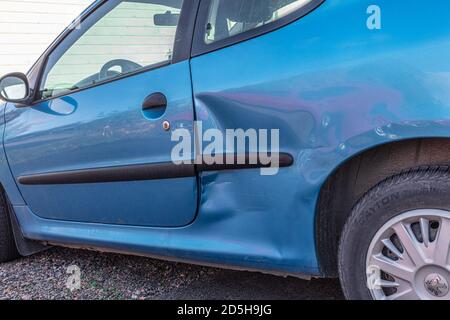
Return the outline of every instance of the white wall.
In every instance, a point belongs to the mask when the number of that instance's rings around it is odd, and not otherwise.
[[[0,75],[10,72],[20,71],[25,73],[48,46],[87,6],[93,2],[93,0],[0,0]]]

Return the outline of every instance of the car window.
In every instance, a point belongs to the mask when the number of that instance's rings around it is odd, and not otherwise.
[[[179,18],[183,0],[130,0],[128,1],[117,1],[117,5],[112,8],[67,49],[57,62],[51,66],[47,66],[40,89],[42,99],[48,98],[108,80],[122,75],[165,62],[171,62]]]
[[[301,8],[313,0],[211,0],[211,3],[206,27],[205,42],[208,44],[254,29],[280,19]]]

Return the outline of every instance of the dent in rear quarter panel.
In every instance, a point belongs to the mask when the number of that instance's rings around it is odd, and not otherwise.
[[[238,128],[280,129],[280,151],[294,154],[295,166],[281,170],[279,175],[272,177],[261,177],[257,171],[208,174],[202,175],[202,200],[199,219],[209,217],[222,233],[226,224],[235,225],[234,241],[255,243],[274,260],[268,259],[267,264],[279,260],[301,271],[316,269],[314,214],[321,186],[332,172],[345,160],[369,148],[392,141],[420,137],[450,137],[450,2],[404,1],[327,0],[324,4],[304,18],[279,30],[239,44],[192,59],[192,71],[197,117],[203,122],[204,130],[214,128],[222,130]],[[368,6],[377,3],[382,13],[382,30],[369,30],[366,25]]]

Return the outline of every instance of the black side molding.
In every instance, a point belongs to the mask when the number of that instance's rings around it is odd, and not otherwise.
[[[197,171],[201,172],[220,171],[229,170],[258,169],[263,168],[270,168],[271,164],[264,161],[260,157],[258,153],[246,153],[248,154],[236,155],[238,154],[230,155],[218,155],[217,158],[222,159],[221,164],[211,164],[211,165],[204,163],[200,165],[197,165]],[[279,162],[278,167],[281,168],[288,167],[292,166],[294,162],[294,158],[290,154],[284,153],[279,153]],[[233,159],[232,164],[227,164],[227,158]],[[271,154],[266,155],[271,157]]]
[[[182,164],[178,165],[172,162],[149,164],[121,166],[92,169],[36,174],[18,177],[18,182],[23,185],[52,185],[75,184],[101,183],[116,182],[157,180],[195,177],[198,172],[204,172],[230,170],[239,170],[263,168],[270,168],[270,164],[263,163],[257,154],[247,154],[243,155],[231,155],[234,160],[234,164],[218,164],[209,165],[205,163],[200,165],[192,164]],[[279,168],[292,166],[294,159],[290,154],[284,153],[279,153]],[[223,163],[226,163],[227,155],[222,155],[223,159]]]
[[[169,162],[167,163],[149,164],[92,169],[69,171],[63,171],[59,172],[38,174],[26,176],[22,176],[18,178],[18,182],[23,185],[39,185],[62,184],[102,183],[129,181],[139,181],[165,179],[192,177],[196,175],[195,168],[193,165],[177,165]]]

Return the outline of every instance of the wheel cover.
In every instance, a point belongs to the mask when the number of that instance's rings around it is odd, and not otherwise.
[[[450,211],[424,209],[406,212],[389,220],[377,233],[373,238],[369,247],[366,263],[367,277],[367,284],[373,298],[377,300],[426,300],[441,299],[450,300],[450,267],[449,258],[450,236]]]

